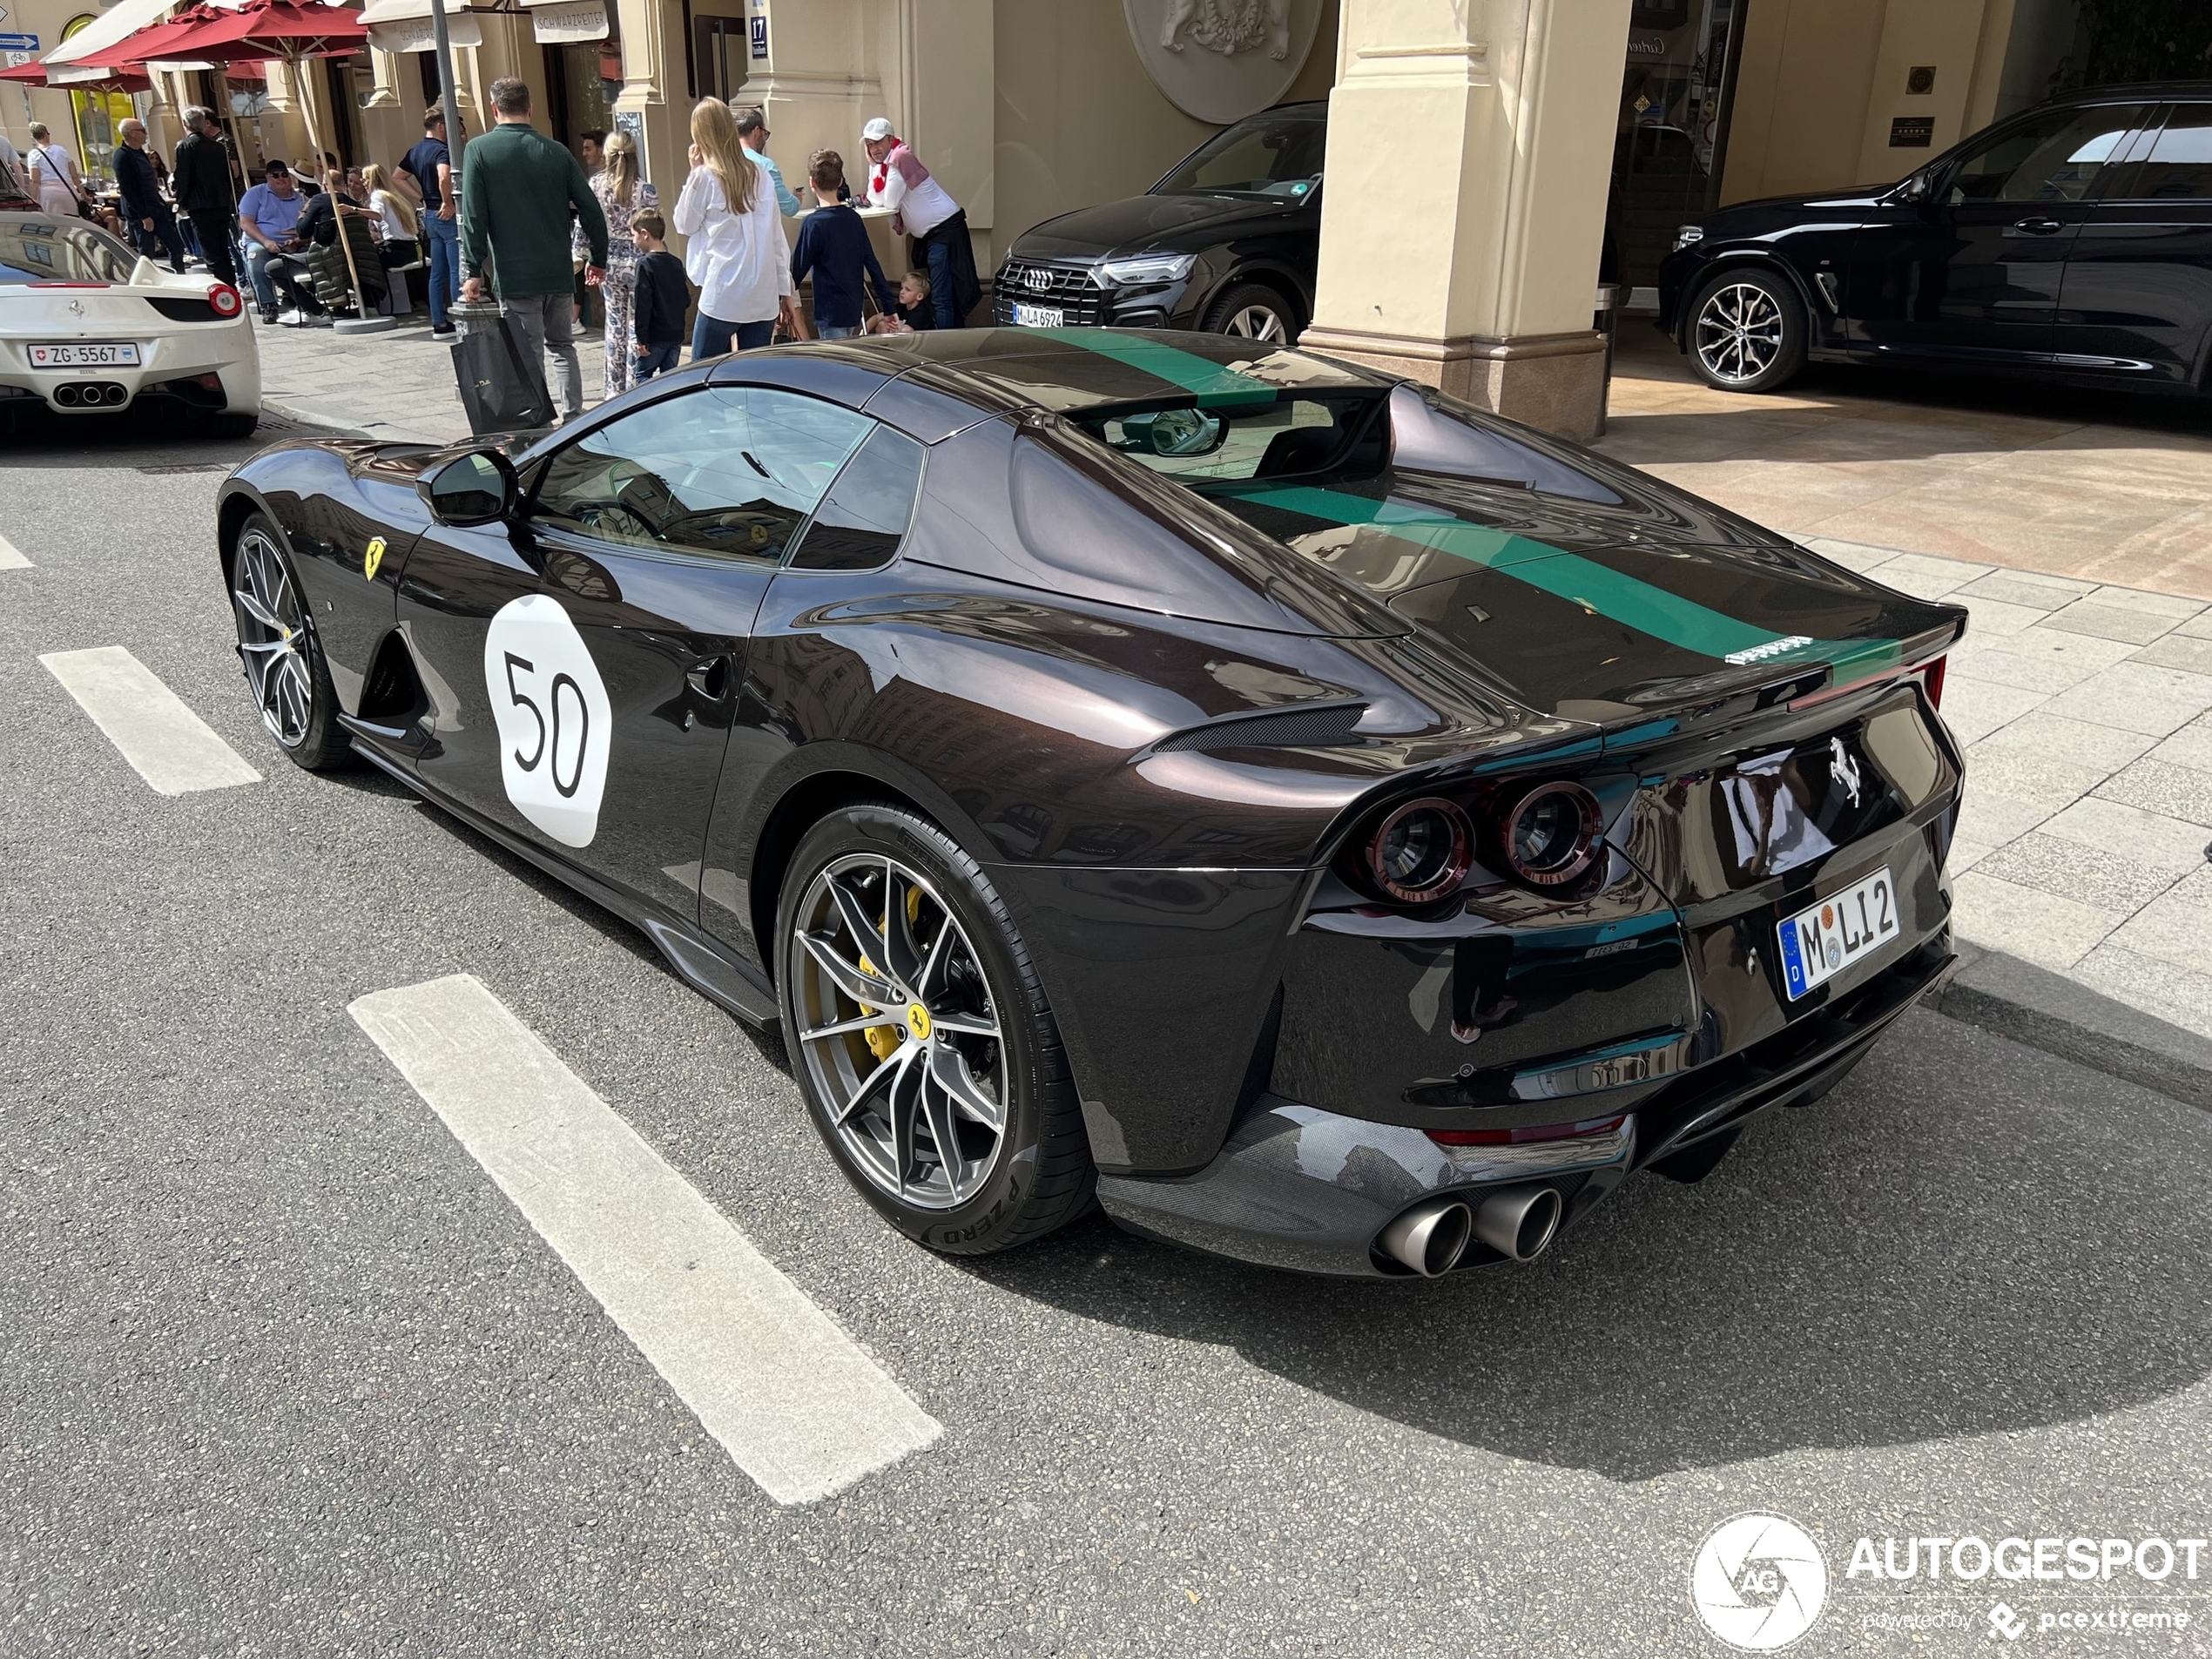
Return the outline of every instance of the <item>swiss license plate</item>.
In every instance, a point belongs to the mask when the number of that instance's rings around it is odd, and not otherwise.
[[[1057,328],[1065,326],[1063,307],[1043,307],[1016,302],[1014,306],[1014,322],[1020,327]]]
[[[1891,873],[1884,868],[1781,922],[1778,931],[1787,995],[1794,1000],[1902,935],[1899,906]]]
[[[136,366],[140,362],[138,345],[131,342],[71,342],[30,345],[28,349],[30,363],[33,368]]]

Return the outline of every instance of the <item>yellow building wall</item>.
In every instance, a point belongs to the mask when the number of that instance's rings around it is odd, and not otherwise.
[[[1143,192],[1184,155],[1220,129],[1182,113],[1151,83],[1131,41],[1121,0],[1000,0],[995,10],[995,189],[990,247],[993,268],[1022,231],[1061,212]],[[1283,102],[1326,98],[1333,84],[1339,21],[1337,0],[1326,0],[1310,56]]]
[[[1723,181],[1722,202],[1892,181],[1994,118],[2017,0],[1756,0],[1748,9]],[[1925,117],[1934,124],[1928,147],[1891,147],[1892,121],[1898,117]],[[1933,89],[1925,95],[1907,92],[1907,72],[1917,65],[1935,70]]]

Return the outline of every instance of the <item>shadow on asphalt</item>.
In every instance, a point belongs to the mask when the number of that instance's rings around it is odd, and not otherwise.
[[[221,440],[194,430],[187,416],[157,411],[132,410],[113,415],[65,416],[41,408],[0,412],[0,469],[143,469],[206,465],[212,470],[226,471],[273,442],[329,435],[321,429],[265,415],[253,437]]]
[[[958,1262],[981,1279],[1083,1318],[1236,1350],[1260,1369],[1363,1410],[1505,1456],[1637,1480],[1810,1448],[1887,1445],[2008,1432],[2080,1420],[2177,1393],[2212,1374],[2212,1244],[2200,1222],[2212,1128],[2191,1109],[1930,1015],[1913,1015],[1822,1105],[1761,1121],[1708,1180],[1693,1189],[1641,1176],[1534,1267],[1479,1270],[1433,1283],[1318,1280],[1224,1262],[1127,1236],[1096,1220],[1008,1256]]]

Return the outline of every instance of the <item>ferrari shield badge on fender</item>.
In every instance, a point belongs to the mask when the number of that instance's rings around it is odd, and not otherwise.
[[[386,550],[386,541],[382,536],[376,536],[369,542],[365,551],[363,568],[365,579],[374,580]]]
[[[604,794],[611,735],[611,710],[604,683],[581,634],[557,599],[533,594],[505,604],[491,620],[484,649],[485,683],[500,735],[502,781],[509,801],[525,819],[563,846],[582,848],[593,841]]]

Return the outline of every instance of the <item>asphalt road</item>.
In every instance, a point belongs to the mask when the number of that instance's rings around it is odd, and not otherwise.
[[[241,448],[120,435],[0,445],[0,532],[32,562],[0,587],[0,1654],[1719,1654],[1689,1597],[1692,1554],[1716,1522],[1748,1508],[1793,1517],[1827,1553],[1828,1605],[1797,1652],[1988,1651],[2000,1592],[2029,1621],[2020,1651],[2212,1651],[2212,1558],[2201,1583],[1878,1583],[1844,1571],[1859,1536],[2212,1534],[2212,1238],[2203,1224],[2212,1117],[1931,1015],[1912,1015],[1826,1103],[1763,1123],[1702,1186],[1641,1180],[1537,1265],[1418,1285],[1318,1283],[1189,1256],[1089,1223],[1013,1258],[955,1262],[904,1244],[841,1183],[802,1115],[781,1054],[676,981],[642,940],[369,772],[310,778],[268,743],[243,691],[211,543],[218,470]],[[939,1422],[942,1437],[819,1505],[779,1507],[737,1467],[346,1011],[366,993],[472,973]],[[37,658],[123,644],[265,775],[261,783],[166,798],[152,792]],[[2188,1630],[2065,1636],[2036,1616],[2114,1598],[2196,1619]],[[1868,1618],[1952,1611],[1966,1627],[1904,1635]]]

